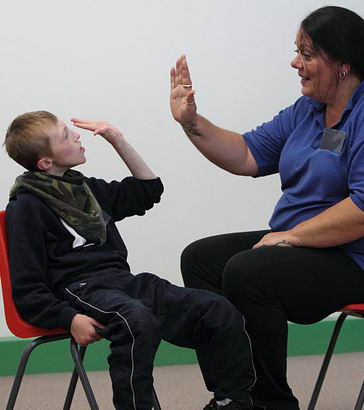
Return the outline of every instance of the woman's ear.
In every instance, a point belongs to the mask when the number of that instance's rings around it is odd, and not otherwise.
[[[45,171],[47,171],[52,167],[53,163],[53,162],[50,158],[46,157],[40,157],[42,158],[38,159],[37,164],[36,162],[37,169]]]

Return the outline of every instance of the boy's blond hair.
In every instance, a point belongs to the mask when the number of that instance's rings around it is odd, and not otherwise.
[[[37,163],[41,156],[50,156],[52,153],[50,145],[49,135],[46,133],[46,129],[53,125],[57,124],[57,117],[52,113],[45,111],[35,111],[20,115],[13,120],[7,131],[4,144],[8,155],[18,163],[27,169],[31,171],[37,170]]]

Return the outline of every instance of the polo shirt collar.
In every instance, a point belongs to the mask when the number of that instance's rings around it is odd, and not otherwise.
[[[352,110],[355,104],[360,98],[364,93],[364,81],[362,81],[352,95],[347,104],[344,111]],[[321,111],[325,106],[325,104],[317,100],[311,98],[310,100],[314,111]]]
[[[364,93],[364,81],[362,81],[354,92],[352,96],[348,102],[347,107],[346,105],[345,111],[347,110],[351,110],[355,104],[360,98]]]

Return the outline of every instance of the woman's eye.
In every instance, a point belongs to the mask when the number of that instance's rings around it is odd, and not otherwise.
[[[306,61],[310,60],[312,57],[312,55],[304,52],[298,49],[295,49],[294,52],[299,55]]]

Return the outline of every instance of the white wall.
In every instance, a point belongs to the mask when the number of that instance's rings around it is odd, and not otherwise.
[[[109,0],[93,2],[86,0],[2,0],[0,6],[0,99],[1,103],[0,132],[4,137],[7,126],[16,115],[30,110],[47,109],[65,120],[75,116],[90,119],[104,119],[118,126],[164,181],[165,191],[162,202],[145,217],[134,217],[120,224],[120,229],[129,246],[131,264],[135,272],[151,271],[182,285],[179,269],[179,255],[183,248],[194,239],[223,232],[265,228],[275,202],[279,195],[279,181],[276,175],[258,180],[229,175],[209,163],[197,152],[171,117],[168,104],[170,68],[181,53],[187,54],[194,84],[199,112],[220,126],[243,132],[270,118],[279,110],[292,103],[300,94],[299,78],[289,64],[293,56],[295,34],[300,22],[307,13],[328,2],[315,0]],[[82,131],[82,141],[87,150],[88,163],[78,169],[88,175],[94,174],[108,180],[126,175],[126,171],[110,147],[101,139]],[[0,167],[0,209],[5,208],[9,189],[16,176],[23,170],[11,161],[2,149]],[[331,4],[346,6],[364,16],[364,2],[360,0],[331,1]],[[9,335],[0,310],[0,337]]]

